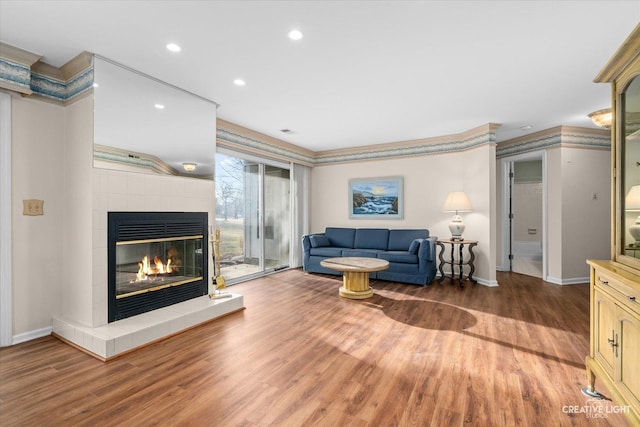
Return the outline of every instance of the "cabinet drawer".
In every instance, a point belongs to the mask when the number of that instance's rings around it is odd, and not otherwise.
[[[640,288],[631,286],[618,279],[613,275],[605,271],[596,268],[595,275],[595,286],[613,297],[620,303],[635,312],[640,313]]]

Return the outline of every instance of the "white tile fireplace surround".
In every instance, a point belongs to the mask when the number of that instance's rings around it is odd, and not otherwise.
[[[92,172],[92,201],[91,236],[79,236],[83,239],[91,239],[92,247],[91,264],[63,286],[63,296],[67,304],[60,315],[53,318],[53,334],[103,360],[107,360],[123,353],[224,315],[245,308],[242,295],[233,294],[231,298],[211,300],[207,295],[114,322],[108,324],[107,235],[107,212],[112,211],[128,211],[147,212],[162,211],[185,212],[209,212],[209,224],[213,224],[215,204],[214,197],[214,181],[206,180],[94,168]],[[209,256],[209,271],[213,271],[212,260]],[[78,279],[90,276],[90,280]]]

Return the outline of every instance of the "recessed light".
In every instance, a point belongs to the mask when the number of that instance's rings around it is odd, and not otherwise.
[[[93,86],[95,88],[99,87],[99,84],[97,83],[93,83],[92,87]]]
[[[156,104],[153,106],[157,109],[160,109],[161,110],[165,108],[166,107],[162,104]]]
[[[292,30],[288,33],[288,37],[292,40],[299,40],[303,38],[303,34],[301,31],[297,30]]]
[[[172,52],[179,52],[181,51],[181,47],[178,45],[174,43],[168,43],[166,46],[167,49]]]
[[[519,128],[524,131],[532,129],[534,127],[531,125],[526,125]]]
[[[239,86],[243,86],[247,83],[242,79],[236,79],[232,82],[236,85]]]

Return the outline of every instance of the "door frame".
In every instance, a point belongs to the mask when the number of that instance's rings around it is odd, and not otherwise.
[[[513,163],[523,161],[542,160],[542,279],[547,281],[547,256],[548,252],[547,243],[547,222],[548,218],[547,199],[547,158],[545,149],[502,158],[502,205],[501,220],[504,228],[510,231],[502,233],[502,241],[500,259],[500,263],[502,271],[509,271],[510,260],[509,256],[512,245],[513,239],[511,227],[509,227],[510,202],[509,198],[510,194],[511,178],[508,173],[513,169]]]

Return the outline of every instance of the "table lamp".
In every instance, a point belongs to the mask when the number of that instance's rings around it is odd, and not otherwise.
[[[624,208],[625,212],[640,212],[640,185],[634,185],[627,193],[625,197],[625,203]],[[636,219],[634,224],[631,225],[628,230],[631,235],[635,240],[633,246],[640,246],[640,214]]]
[[[449,225],[452,240],[463,240],[462,235],[465,229],[465,226],[459,213],[460,212],[471,212],[473,209],[468,197],[463,191],[459,191],[455,192],[450,192],[448,195],[443,208],[443,212],[455,212]]]

